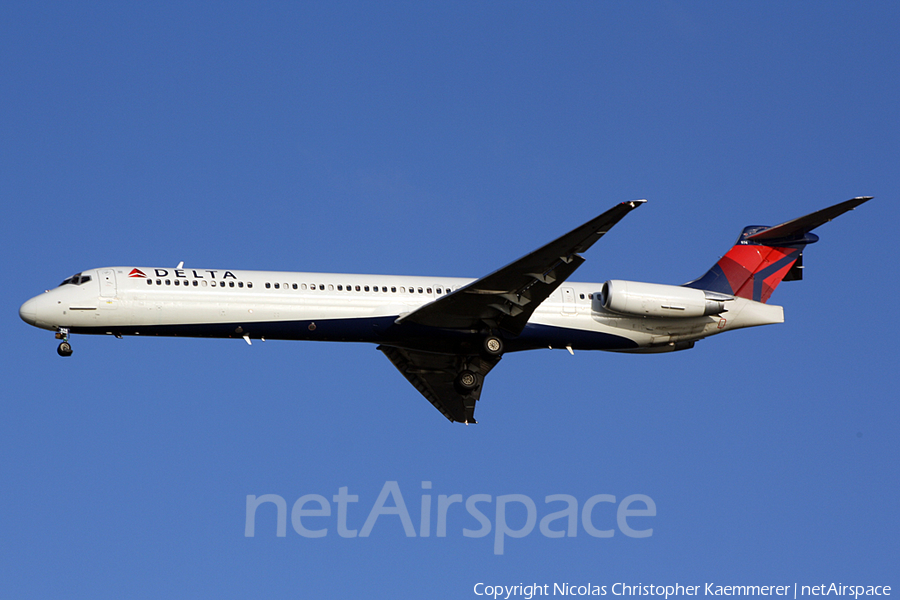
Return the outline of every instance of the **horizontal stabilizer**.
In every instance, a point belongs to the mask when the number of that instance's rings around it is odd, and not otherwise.
[[[770,227],[746,237],[746,240],[767,245],[774,241],[785,242],[795,239],[800,240],[810,231],[873,198],[871,197],[858,197],[852,199],[776,226]]]

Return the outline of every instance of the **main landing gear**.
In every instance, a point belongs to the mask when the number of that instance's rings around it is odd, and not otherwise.
[[[457,391],[463,394],[470,392],[478,387],[478,379],[476,373],[468,369],[464,369],[456,376],[455,384]]]
[[[500,356],[503,352],[504,348],[502,340],[498,337],[490,334],[489,336],[485,337],[483,343],[483,351],[489,356]]]
[[[454,381],[454,387],[459,394],[466,395],[476,391],[481,384],[484,374],[492,368],[500,358],[505,348],[501,338],[492,334],[487,334],[482,339],[480,356],[468,356],[470,364],[463,363]],[[482,370],[485,363],[489,365],[486,369]],[[476,371],[481,372],[480,376]]]
[[[68,340],[68,328],[60,328],[56,334],[56,338],[62,340],[57,349],[57,352],[60,356],[65,357],[71,356],[73,352],[71,345]]]

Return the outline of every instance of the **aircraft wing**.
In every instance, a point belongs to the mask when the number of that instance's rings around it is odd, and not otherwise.
[[[419,392],[452,422],[476,423],[474,416],[475,403],[480,397],[484,377],[500,360],[500,356],[488,357],[433,353],[382,345],[378,347]],[[454,383],[458,373],[463,367],[472,370],[478,378],[478,385],[472,390],[463,394],[457,390]]]
[[[496,271],[426,305],[398,319],[397,324],[407,322],[436,327],[464,329],[499,328],[513,335],[520,334],[536,308],[586,260],[578,254],[588,249],[628,213],[647,200],[635,200],[621,203],[588,222],[540,248]]]

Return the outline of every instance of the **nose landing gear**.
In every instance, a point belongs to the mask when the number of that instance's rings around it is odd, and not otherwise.
[[[71,345],[68,340],[68,328],[60,328],[56,334],[56,338],[62,340],[57,349],[57,352],[60,356],[65,357],[71,356],[73,352]]]

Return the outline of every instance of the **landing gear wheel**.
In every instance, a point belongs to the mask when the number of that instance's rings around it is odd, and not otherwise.
[[[463,370],[458,375],[455,382],[457,389],[462,393],[470,392],[476,388],[478,384],[478,379],[476,374],[469,370]]]
[[[484,339],[483,348],[486,354],[490,356],[499,356],[504,350],[502,341],[499,337],[493,336],[489,336]]]
[[[59,344],[57,351],[60,356],[67,357],[72,355],[73,351],[71,346],[68,342],[64,341]]]

